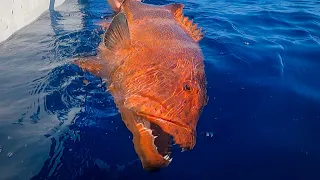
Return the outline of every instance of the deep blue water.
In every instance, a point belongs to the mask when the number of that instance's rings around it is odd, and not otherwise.
[[[174,158],[170,166],[155,173],[148,173],[143,170],[134,150],[130,133],[122,122],[111,96],[106,91],[105,85],[102,80],[69,64],[71,57],[95,55],[102,31],[95,23],[104,18],[111,16],[112,12],[105,0],[70,0],[58,8],[45,13],[36,21],[18,32],[0,46],[0,179],[62,180],[67,179],[169,179],[262,180],[266,179],[315,180],[320,179],[320,25],[320,0],[236,0],[228,1],[220,0],[178,1],[185,4],[185,14],[190,17],[202,27],[206,34],[200,44],[204,54],[208,85],[209,104],[205,107],[198,124],[197,144],[191,152],[174,152]],[[146,3],[159,4],[167,4],[175,1],[161,0],[145,0]],[[86,86],[83,82],[84,78],[90,81]]]

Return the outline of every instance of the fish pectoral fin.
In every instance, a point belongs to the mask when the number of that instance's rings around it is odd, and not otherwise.
[[[96,76],[100,77],[102,76],[103,66],[98,58],[94,56],[90,57],[82,58],[77,58],[73,60],[72,59],[72,64],[74,64],[81,68],[83,71],[87,71],[91,73]]]
[[[183,13],[183,11],[184,5],[179,3],[176,3],[167,5],[166,6],[173,14],[176,20],[186,31],[196,42],[199,42],[203,37],[203,32],[201,32],[201,28],[198,28],[196,23],[195,25],[193,22],[193,21],[188,19],[188,17],[185,17]]]
[[[127,19],[124,13],[122,12],[120,12],[114,17],[109,27],[105,33],[103,37],[103,42],[104,44],[109,50],[114,51],[118,49],[119,48],[129,48],[131,43],[129,29]]]

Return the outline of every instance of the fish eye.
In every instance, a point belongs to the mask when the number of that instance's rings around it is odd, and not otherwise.
[[[183,89],[186,91],[190,91],[191,90],[191,86],[187,83],[186,82],[183,86]]]

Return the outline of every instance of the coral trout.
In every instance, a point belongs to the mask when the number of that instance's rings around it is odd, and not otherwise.
[[[77,59],[74,63],[84,70],[88,71],[97,76],[106,80],[108,91],[112,94],[115,103],[127,128],[132,132],[135,151],[139,157],[145,170],[153,170],[168,166],[172,159],[171,151],[172,143],[179,145],[184,150],[191,150],[196,144],[196,128],[199,117],[203,108],[207,104],[206,83],[203,56],[198,43],[203,37],[201,30],[193,22],[183,15],[183,5],[178,3],[159,6],[146,4],[136,0],[109,0],[110,4],[117,14],[113,18],[102,37],[97,56]]]

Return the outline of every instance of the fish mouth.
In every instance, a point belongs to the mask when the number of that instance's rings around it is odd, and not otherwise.
[[[179,145],[182,150],[183,151],[192,149],[195,143],[195,134],[185,126],[183,125],[167,119],[161,118],[148,114],[138,112],[137,114],[139,118],[136,119],[136,123],[138,128],[138,138],[134,139],[135,148],[142,162],[144,169],[153,171],[168,166],[172,160],[172,152],[171,152],[173,145]]]

